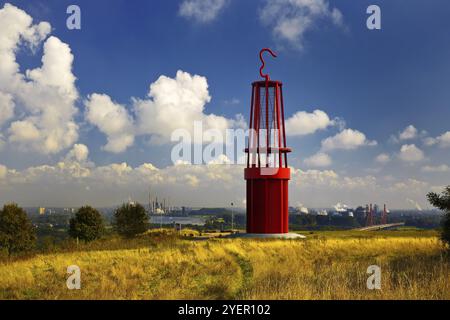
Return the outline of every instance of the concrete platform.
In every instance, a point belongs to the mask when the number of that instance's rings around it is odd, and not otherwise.
[[[267,238],[278,239],[304,239],[307,237],[305,236],[300,234],[294,233],[271,234],[260,234],[240,233],[234,233],[236,234],[231,234],[225,237],[226,238],[264,238],[269,239]]]

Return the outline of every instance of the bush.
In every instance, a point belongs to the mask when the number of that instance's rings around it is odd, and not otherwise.
[[[100,213],[95,209],[89,206],[86,206],[79,209],[73,218],[70,219],[69,234],[72,238],[77,238],[83,240],[87,242],[95,240],[99,238],[103,235],[104,231],[104,225],[102,217]]]
[[[6,204],[0,212],[0,248],[9,255],[30,250],[34,248],[36,243],[36,237],[35,230],[25,211],[16,204]]]
[[[115,211],[114,218],[114,225],[116,230],[121,236],[128,237],[133,237],[139,234],[141,234],[147,231],[149,227],[149,219],[147,215],[144,207],[138,203],[128,203],[124,204]]]
[[[429,201],[434,207],[438,208],[443,211],[444,211],[444,215],[442,221],[442,226],[441,239],[448,248],[450,248],[450,186],[447,186],[441,195],[432,192],[427,195]]]

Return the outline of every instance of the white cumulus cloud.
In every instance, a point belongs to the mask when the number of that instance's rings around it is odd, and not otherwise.
[[[327,0],[266,0],[264,6],[260,11],[260,20],[266,25],[272,28],[274,37],[286,41],[296,48],[301,49],[304,44],[304,39],[305,33],[314,28],[320,20],[326,20],[331,21],[334,25],[343,27],[343,15],[336,7],[332,8]]]
[[[86,159],[86,148],[76,147],[71,157],[57,163],[30,167],[19,170],[10,169],[0,164],[0,203],[13,201],[23,205],[59,206],[63,207],[78,206],[88,203],[97,206],[107,206],[116,205],[128,200],[129,196],[146,204],[149,185],[153,193],[164,198],[170,195],[173,205],[204,206],[216,206],[221,204],[225,207],[232,199],[241,199],[245,191],[245,181],[243,177],[244,166],[213,163],[206,165],[191,165],[181,163],[160,168],[148,163],[133,167],[124,162],[99,166],[87,161],[77,161],[77,152],[80,160]],[[399,180],[395,179],[383,180],[370,175],[362,176],[348,176],[339,174],[332,170],[309,169],[305,171],[291,167],[290,198],[293,203],[300,202],[309,207],[328,207],[340,201],[356,206],[373,201],[387,203],[391,207],[404,208],[404,198],[416,199],[422,204],[426,204],[426,193],[439,188],[427,182],[414,179]]]
[[[89,151],[88,147],[86,145],[82,144],[75,144],[71,150],[69,152],[66,157],[66,160],[80,162],[80,163],[84,162],[88,159]]]
[[[428,146],[432,146],[436,144],[437,142],[436,138],[431,137],[427,137],[423,139],[424,145]]]
[[[1,127],[14,116],[14,105],[15,107],[12,97],[12,95],[3,93],[0,90],[0,127]]]
[[[316,110],[311,113],[300,111],[296,113],[291,117],[286,120],[286,131],[287,135],[294,136],[299,136],[311,134],[319,130],[324,129],[330,126],[334,125],[335,122],[329,118],[329,116],[324,111],[320,110]]]
[[[399,155],[398,155],[401,160],[407,162],[416,162],[421,161],[424,159],[424,155],[423,151],[418,148],[415,144],[406,144],[401,147]]]
[[[159,144],[171,143],[172,132],[178,130],[189,133],[192,138],[197,137],[194,133],[194,123],[198,123],[205,134],[206,141],[208,131],[213,130],[224,135],[227,128],[245,128],[246,124],[241,114],[234,119],[229,119],[219,115],[205,113],[206,104],[211,101],[206,78],[198,75],[192,75],[181,70],[176,73],[175,79],[163,75],[150,85],[148,98],[142,99],[132,98],[132,113],[123,105],[114,102],[108,95],[95,93],[89,96],[85,102],[86,108],[86,119],[106,135],[108,142],[103,148],[107,151],[118,153],[122,152],[132,145],[136,136],[150,136],[150,143]]]
[[[444,148],[450,147],[450,131],[448,131],[435,138],[429,137],[424,140],[425,145],[430,146],[434,145],[438,145],[439,147]]]
[[[25,11],[6,3],[0,11],[0,90],[2,98],[0,109],[2,122],[12,121],[8,129],[9,136],[5,137],[11,144],[25,150],[32,150],[45,154],[54,154],[72,146],[78,138],[78,127],[74,120],[77,110],[74,105],[78,97],[78,92],[75,86],[75,77],[72,72],[73,55],[69,46],[53,36],[46,39],[52,29],[48,22],[33,24],[33,20]],[[16,60],[17,53],[27,47],[32,48],[32,53],[44,41],[42,63],[40,67],[21,73],[19,65]],[[11,102],[14,101],[14,113]],[[5,106],[5,95],[8,101]],[[22,128],[26,132],[19,132]]]
[[[391,159],[389,155],[385,153],[382,153],[378,155],[375,159],[375,161],[379,163],[384,164],[388,163]]]
[[[340,132],[334,136],[327,138],[321,141],[323,151],[328,151],[338,149],[347,150],[351,150],[356,149],[363,146],[373,146],[378,143],[375,141],[370,141],[366,138],[365,134],[357,130],[349,129],[345,129]]]
[[[389,142],[393,143],[397,143],[404,142],[408,140],[412,140],[420,138],[422,138],[425,142],[426,145],[427,143],[426,141],[430,138],[426,138],[427,134],[428,134],[426,130],[423,130],[419,131],[415,126],[411,124],[406,127],[401,131],[394,135],[390,135]]]
[[[402,140],[408,140],[416,138],[418,134],[418,130],[412,125],[408,125],[399,135],[399,139]]]
[[[422,171],[426,172],[439,173],[450,172],[450,166],[449,166],[445,164],[441,164],[443,165],[431,166],[426,166],[422,167]]]
[[[194,124],[195,120],[201,122],[204,131],[212,129],[222,132],[228,128],[246,125],[239,116],[234,120],[213,114],[206,114],[205,111],[206,104],[212,100],[208,90],[207,78],[197,75],[192,75],[186,72],[178,71],[175,78],[164,76],[159,77],[155,82],[151,84],[147,99],[141,100],[135,98],[134,107],[137,119],[137,130],[140,135],[151,135],[154,143],[168,143],[172,134],[175,130],[180,129],[187,130],[193,137]]]
[[[86,119],[92,124],[98,127],[99,130],[107,136],[107,143],[104,147],[105,150],[115,153],[119,153],[124,151],[134,143],[134,133],[133,120],[124,106],[113,102],[109,96],[102,94],[93,93],[85,102],[86,108]]]
[[[307,166],[312,167],[326,167],[330,166],[332,162],[331,158],[328,154],[320,152],[318,153],[305,159],[304,161]]]
[[[40,132],[32,122],[28,121],[17,121],[13,123],[9,129],[10,137],[9,136],[10,141],[15,142],[23,142],[25,141],[29,142],[38,141],[40,138]]]
[[[180,4],[179,11],[179,15],[189,19],[193,19],[198,22],[203,23],[209,22],[215,19],[225,7],[228,1],[226,0],[185,0]]]
[[[443,148],[445,148],[450,147],[450,131],[448,131],[443,134],[439,136],[436,138],[439,146]]]

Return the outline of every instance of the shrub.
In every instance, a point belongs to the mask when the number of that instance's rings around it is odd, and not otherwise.
[[[69,235],[73,238],[77,238],[83,240],[87,242],[95,240],[99,238],[103,235],[104,231],[104,225],[103,220],[100,213],[95,209],[89,206],[85,206],[80,208],[76,213],[74,217],[70,219]]]
[[[128,203],[124,204],[115,211],[114,218],[114,225],[116,230],[121,236],[128,237],[133,237],[139,234],[141,234],[147,231],[149,226],[149,219],[147,215],[144,207],[138,203]]]
[[[36,243],[36,237],[35,230],[25,211],[16,204],[6,204],[0,212],[0,248],[9,255],[30,250],[34,248]]]
[[[441,239],[448,248],[450,248],[450,186],[447,186],[444,190],[442,194],[439,194],[432,192],[427,195],[429,201],[434,207],[438,208],[443,211],[444,211],[444,215],[442,221],[442,226]]]

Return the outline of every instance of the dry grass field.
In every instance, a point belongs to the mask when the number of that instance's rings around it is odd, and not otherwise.
[[[450,299],[449,259],[443,252],[435,232],[423,231],[347,232],[307,232],[308,240],[194,239],[185,239],[173,234],[152,232],[132,240],[112,238],[70,249],[61,249],[51,253],[37,255],[26,259],[0,262],[0,299]],[[370,290],[366,289],[367,269],[369,265],[379,265],[382,271],[382,290]],[[66,286],[68,265],[78,265],[81,269],[81,290],[68,290]]]

